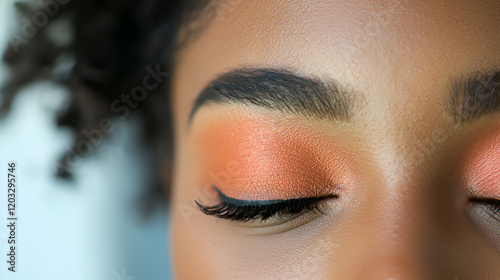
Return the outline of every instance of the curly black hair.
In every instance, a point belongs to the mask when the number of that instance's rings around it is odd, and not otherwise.
[[[57,176],[71,179],[71,160],[88,153],[79,144],[90,139],[84,132],[102,128],[102,121],[122,117],[113,102],[123,99],[123,93],[131,92],[135,86],[143,84],[143,78],[152,72],[171,73],[176,51],[196,37],[214,16],[216,7],[208,0],[46,0],[36,4],[29,2],[20,2],[16,4],[19,11],[18,33],[11,36],[10,44],[2,59],[9,66],[11,75],[1,90],[2,98],[0,113],[6,113],[20,88],[36,80],[47,79],[67,87],[70,93],[70,102],[57,117],[57,125],[70,127],[74,135],[73,149],[62,156],[57,167]],[[148,88],[147,96],[128,110],[140,120],[144,140],[150,148],[153,163],[158,167],[158,180],[144,193],[148,195],[142,199],[149,206],[153,205],[152,201],[161,201],[166,196],[159,172],[169,172],[168,162],[172,157],[173,145],[169,98],[169,76],[163,74],[160,86]],[[60,67],[64,63],[68,64],[72,67]],[[100,137],[94,133],[90,138]]]

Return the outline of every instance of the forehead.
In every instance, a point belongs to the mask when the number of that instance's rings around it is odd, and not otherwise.
[[[365,1],[273,1],[263,0],[249,1],[233,0],[229,1],[216,1],[213,21],[207,26],[202,36],[193,42],[180,53],[175,71],[174,92],[177,96],[176,105],[191,104],[196,95],[204,86],[218,75],[232,69],[246,66],[287,68],[302,72],[331,77],[368,96],[399,97],[404,93],[434,96],[439,92],[444,94],[450,79],[475,71],[499,67],[500,61],[500,5],[498,1],[417,1],[409,3],[400,0],[380,1],[373,3]]]

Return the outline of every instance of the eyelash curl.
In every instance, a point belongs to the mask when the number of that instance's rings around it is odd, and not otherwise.
[[[205,206],[196,201],[195,202],[204,214],[234,221],[247,222],[253,220],[257,220],[264,221],[272,217],[296,217],[302,214],[313,212],[323,213],[320,208],[320,202],[328,198],[337,197],[335,196],[311,197],[280,200],[241,200],[229,197],[222,193],[217,187],[213,186],[213,188],[218,194],[221,200],[219,204],[212,206]]]

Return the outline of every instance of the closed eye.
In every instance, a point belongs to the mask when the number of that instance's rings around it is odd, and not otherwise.
[[[206,206],[202,205],[196,201],[195,202],[199,207],[201,211],[207,215],[213,216],[224,219],[235,221],[247,222],[253,220],[265,221],[270,218],[274,217],[283,218],[293,218],[309,212],[318,212],[322,213],[319,207],[321,201],[330,198],[336,198],[337,196],[333,195],[318,197],[310,197],[281,200],[242,200],[229,197],[220,191],[217,187],[213,186],[213,188],[218,194],[221,201],[219,204],[212,206]]]
[[[476,204],[482,207],[486,214],[487,214],[493,219],[500,223],[500,200],[487,198],[474,198],[470,200],[471,203]]]

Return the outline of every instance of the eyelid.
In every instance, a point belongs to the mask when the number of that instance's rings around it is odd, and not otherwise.
[[[355,174],[354,163],[350,158],[349,151],[340,137],[335,136],[308,122],[282,119],[262,114],[244,114],[240,112],[233,112],[225,113],[215,112],[209,118],[204,118],[194,126],[193,140],[194,148],[193,152],[199,155],[200,171],[200,184],[206,184],[218,186],[228,197],[255,200],[265,200],[278,198],[285,199],[312,196],[317,196],[349,190],[355,185]]]
[[[500,125],[488,125],[478,131],[470,140],[469,148],[467,148],[462,165],[462,173],[464,177],[464,185],[466,186],[469,197],[480,198],[485,198],[500,199]]]

